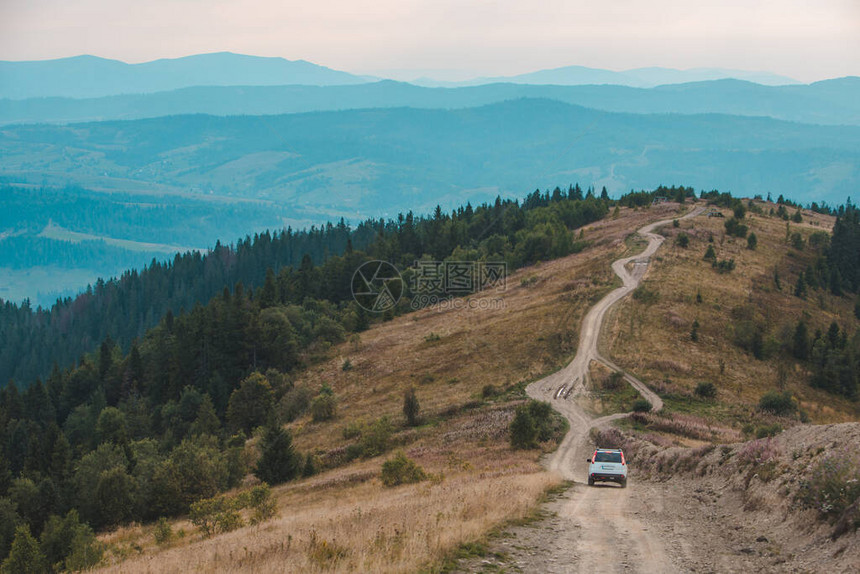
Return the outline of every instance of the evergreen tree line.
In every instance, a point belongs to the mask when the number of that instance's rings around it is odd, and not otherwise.
[[[810,380],[811,385],[846,397],[853,400],[860,398],[860,330],[852,337],[834,321],[829,327],[826,333],[818,328],[811,337],[806,320],[802,319],[795,325],[791,348],[792,355],[797,359],[804,362],[812,372]]]
[[[446,214],[438,207],[431,217],[415,217],[411,212],[393,219],[369,219],[352,228],[343,221],[296,232],[289,228],[273,233],[268,231],[240,239],[235,246],[217,243],[212,251],[177,254],[172,261],[162,262],[155,260],[141,271],[130,270],[117,279],[101,280],[76,297],[59,300],[49,309],[32,309],[27,301],[20,305],[0,300],[0,386],[13,379],[24,384],[47,377],[53,364],[66,367],[109,337],[125,351],[170,310],[174,315],[208,301],[225,287],[242,283],[247,289],[262,286],[270,269],[277,277],[283,269],[307,270],[346,252],[348,248],[364,251],[369,258],[387,260],[404,268],[423,256],[442,261],[460,247],[470,253],[457,252],[464,257],[475,252],[498,256],[504,252],[510,265],[517,266],[570,253],[574,245],[568,230],[603,217],[611,203],[607,196],[598,200],[591,189],[584,194],[578,185],[564,190],[531,193],[522,204],[515,200],[500,200],[474,208],[469,204]],[[349,298],[349,281],[342,278],[355,272],[354,260],[345,262],[341,259],[312,273],[299,273],[301,281],[285,296],[298,303],[306,295],[337,302]]]

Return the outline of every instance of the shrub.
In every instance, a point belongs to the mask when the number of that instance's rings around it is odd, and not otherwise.
[[[381,417],[369,425],[362,429],[360,444],[361,452],[363,456],[368,458],[380,455],[389,450],[391,439],[394,429],[388,417]]]
[[[712,266],[717,272],[723,274],[730,273],[735,267],[735,262],[733,258],[726,260],[713,260]]]
[[[752,250],[756,250],[757,246],[757,237],[755,233],[750,233],[747,239],[747,249]]]
[[[390,487],[402,484],[415,483],[425,480],[427,476],[423,469],[413,461],[407,458],[405,454],[401,451],[392,458],[383,463],[381,474],[381,478],[384,485]]]
[[[172,539],[174,535],[172,528],[166,517],[160,517],[156,522],[153,533],[155,541],[158,545],[168,544]]]
[[[715,261],[716,259],[716,253],[714,249],[713,245],[708,245],[708,247],[703,257],[704,260],[708,260]]]
[[[416,426],[419,421],[420,404],[419,402],[414,388],[410,388],[404,393],[403,413],[409,426]]]
[[[342,435],[344,439],[349,440],[356,439],[361,436],[361,425],[357,422],[351,422],[346,425],[342,430]]]
[[[676,241],[677,245],[682,248],[687,248],[689,244],[689,238],[688,234],[682,232],[678,234]]]
[[[528,409],[520,406],[517,410],[514,418],[510,426],[510,442],[512,447],[519,449],[528,449],[536,446],[537,430],[535,423]]]
[[[740,222],[738,218],[732,217],[726,221],[724,225],[727,233],[730,235],[742,238],[746,237],[748,232],[748,227]]]
[[[492,384],[486,384],[482,390],[482,397],[486,399],[496,396],[498,393],[498,389]]]
[[[234,499],[224,496],[221,496],[198,501],[191,505],[190,519],[193,524],[198,527],[204,536],[208,537],[217,532],[228,532],[242,527],[244,522],[238,512],[241,507],[239,499]]]
[[[759,410],[779,416],[788,416],[793,414],[797,411],[797,406],[790,392],[767,391],[760,399],[759,404]]]
[[[328,421],[334,418],[336,413],[336,401],[334,395],[324,394],[320,393],[311,403],[311,412],[313,421],[316,422]]]
[[[652,405],[647,399],[640,397],[633,402],[632,407],[633,412],[646,412],[651,411]]]
[[[832,520],[836,519],[860,499],[860,459],[854,451],[843,448],[829,453],[816,463],[810,473],[809,478],[801,482],[798,498],[805,506],[816,509],[822,518]]]
[[[716,397],[717,393],[717,389],[715,385],[711,382],[698,382],[694,392],[696,396],[705,399],[712,399]]]
[[[291,422],[306,412],[310,406],[312,397],[311,391],[305,386],[295,386],[284,394],[278,405],[278,411],[282,421]]]
[[[755,433],[757,439],[761,439],[765,438],[772,437],[778,434],[783,430],[781,425],[777,423],[767,425],[763,425],[756,428]]]

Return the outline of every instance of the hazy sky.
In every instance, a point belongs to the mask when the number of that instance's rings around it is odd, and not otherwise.
[[[135,62],[207,52],[224,51],[307,60],[351,72],[384,73],[399,70],[437,71],[435,76],[506,75],[573,64],[619,70],[643,66],[689,67],[720,67],[775,71],[805,81],[844,75],[860,75],[860,0],[515,0],[322,0],[298,2],[287,0],[0,0],[0,60],[44,59],[89,54]],[[401,72],[396,76],[409,77],[417,73]]]

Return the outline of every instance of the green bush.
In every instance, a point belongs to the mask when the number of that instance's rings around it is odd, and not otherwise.
[[[748,232],[748,227],[740,222],[738,218],[732,217],[726,221],[724,225],[727,233],[730,235],[742,238],[746,237]]]
[[[517,410],[514,418],[510,426],[510,442],[512,447],[518,449],[529,449],[536,446],[536,440],[538,432],[535,422],[528,409],[520,406]]]
[[[249,491],[249,505],[253,510],[251,522],[255,524],[271,519],[277,514],[277,505],[271,493],[271,489],[265,482],[260,485],[256,486]]]
[[[747,239],[747,249],[752,250],[756,250],[757,246],[757,237],[755,233],[750,233]]]
[[[324,385],[318,396],[312,401],[310,409],[313,421],[316,422],[328,421],[334,418],[336,414],[336,400],[329,386]]]
[[[278,412],[283,422],[291,422],[303,414],[309,409],[312,398],[312,393],[306,386],[298,385],[286,392],[280,400],[278,406]]]
[[[694,392],[696,396],[706,399],[712,399],[716,397],[717,393],[717,389],[715,385],[711,382],[698,382]]]
[[[726,260],[713,260],[712,266],[718,273],[725,274],[729,273],[735,269],[735,262],[733,258]]]
[[[689,245],[689,235],[683,232],[682,232],[677,235],[676,241],[677,245],[682,248],[687,248]]]
[[[633,412],[647,412],[652,409],[652,405],[647,399],[640,397],[633,402],[632,407]]]
[[[391,448],[390,441],[394,429],[388,417],[382,417],[363,428],[360,441],[361,450],[362,456],[368,458],[380,455],[386,452]]]
[[[760,399],[759,404],[759,410],[772,414],[780,416],[788,416],[793,414],[797,411],[797,406],[790,392],[767,391]]]
[[[413,461],[407,458],[405,454],[401,451],[396,454],[393,458],[386,461],[382,467],[381,478],[384,485],[390,487],[402,484],[415,483],[425,480],[427,476],[423,469]]]
[[[241,527],[244,523],[238,511],[241,507],[241,503],[238,498],[232,498],[224,496],[220,496],[201,500],[192,503],[189,516],[191,521],[201,532],[204,536],[208,537],[218,532],[228,532]]]
[[[755,435],[757,439],[761,439],[765,438],[772,437],[780,433],[783,429],[781,425],[777,423],[766,425],[758,426],[755,431]]]
[[[166,517],[160,517],[156,522],[154,527],[153,534],[156,544],[161,545],[168,544],[173,538],[174,534],[171,526]]]

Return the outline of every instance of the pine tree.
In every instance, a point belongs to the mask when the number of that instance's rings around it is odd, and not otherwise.
[[[190,435],[199,435],[206,434],[214,436],[219,436],[221,429],[220,419],[218,418],[210,395],[208,393],[203,395],[202,401],[198,410],[196,418],[190,429]]]
[[[410,388],[405,392],[404,397],[403,412],[409,426],[415,426],[418,424],[419,418],[420,405],[414,388]]]
[[[279,484],[293,479],[299,474],[302,464],[302,458],[295,450],[292,443],[292,437],[288,431],[279,426],[272,425],[267,428],[261,443],[261,455],[254,472],[255,476],[261,480],[271,485]]]
[[[48,566],[44,555],[41,551],[38,543],[31,533],[28,524],[16,527],[14,539],[9,554],[0,567],[0,574],[42,574],[48,571]]]

